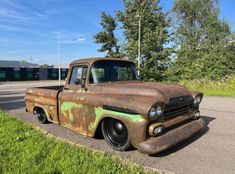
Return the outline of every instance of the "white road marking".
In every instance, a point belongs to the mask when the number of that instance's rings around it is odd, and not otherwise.
[[[25,100],[23,99],[17,99],[19,100],[6,101],[0,101],[0,104],[7,104],[19,102],[23,102]]]

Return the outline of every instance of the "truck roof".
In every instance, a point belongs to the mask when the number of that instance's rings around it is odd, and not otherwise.
[[[89,58],[84,58],[75,60],[70,63],[72,64],[83,63],[87,63],[91,64],[97,61],[102,60],[112,60],[121,61],[125,61],[132,62],[132,61],[124,59],[118,58],[104,57],[93,57]]]

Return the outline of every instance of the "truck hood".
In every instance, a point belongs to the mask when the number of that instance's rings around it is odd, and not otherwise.
[[[191,95],[191,93],[184,87],[180,85],[170,84],[164,83],[144,82],[113,82],[115,83],[111,83],[99,84],[100,88],[100,92],[105,94],[109,94],[128,95],[143,96],[147,97],[151,97],[155,98],[156,97],[161,100],[165,102],[167,102],[170,98],[174,97],[179,96]]]
[[[141,113],[147,120],[147,115],[150,109],[154,104],[158,104],[163,103],[167,105],[172,101],[171,98],[182,96],[193,96],[185,87],[178,85],[163,83],[144,82],[132,81],[126,82],[119,82],[105,83],[95,84],[90,86],[90,91],[91,91],[90,95],[97,95],[97,106],[99,102],[105,108],[115,108],[121,110],[125,110],[127,109],[133,111],[133,113]]]

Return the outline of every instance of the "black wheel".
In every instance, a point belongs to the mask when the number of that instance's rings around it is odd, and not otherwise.
[[[36,115],[40,123],[41,122],[43,124],[47,123],[48,122],[46,114],[42,108],[38,108],[36,111]]]
[[[102,133],[104,137],[104,138],[108,144],[109,145],[115,150],[124,151],[130,148],[131,145],[128,134],[128,131],[124,123],[118,120],[114,119],[107,119],[102,122]]]

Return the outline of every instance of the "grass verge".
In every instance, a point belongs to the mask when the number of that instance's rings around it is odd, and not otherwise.
[[[96,152],[87,148],[74,146],[70,144],[53,138],[47,137],[42,133],[31,125],[23,122],[13,117],[8,113],[0,110],[0,173],[25,173],[29,174],[44,173],[53,173],[57,174],[62,173],[74,173],[78,174],[93,173],[97,174],[114,173],[126,174],[153,173],[149,171],[146,171],[142,168],[134,164],[129,165],[125,164],[118,159],[101,152]]]
[[[200,80],[195,80],[181,81],[180,84],[187,87],[189,90],[194,91],[199,91],[204,93],[204,95],[209,96],[231,96],[235,97],[235,76],[231,76],[227,78],[215,81],[208,80],[204,79]]]

